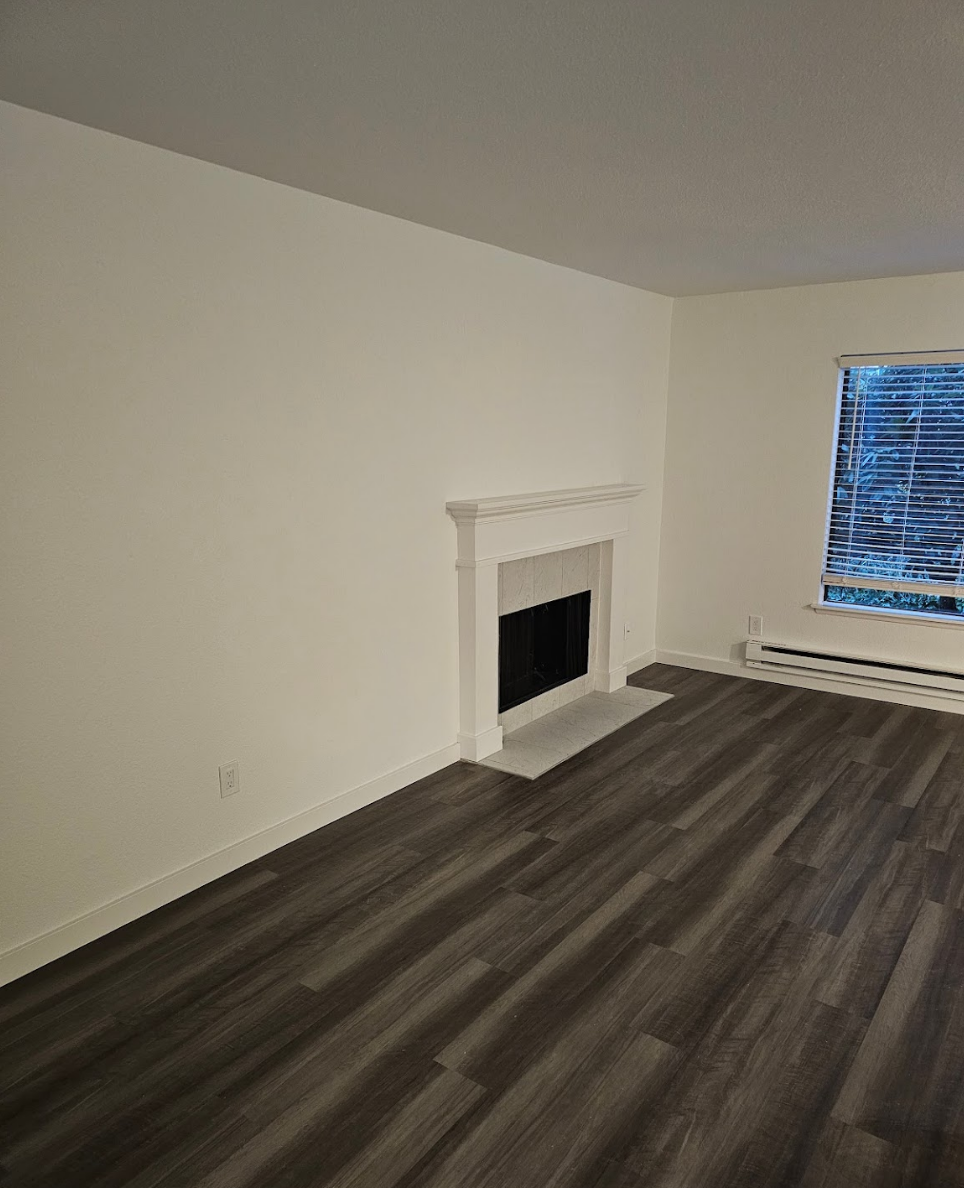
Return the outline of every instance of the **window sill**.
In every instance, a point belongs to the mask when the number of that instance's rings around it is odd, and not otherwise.
[[[886,621],[906,622],[921,625],[941,628],[964,629],[964,617],[956,619],[950,616],[917,611],[867,607],[833,603],[818,602],[810,604],[810,608],[818,613],[837,615],[847,617],[856,616]]]

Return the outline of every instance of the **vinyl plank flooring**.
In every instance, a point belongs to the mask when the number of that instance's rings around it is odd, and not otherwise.
[[[877,732],[862,744],[855,756],[860,761],[877,766],[894,767],[915,743],[922,729],[926,729],[930,720],[929,711],[902,706],[894,705]]]
[[[641,935],[656,943],[685,954],[707,945],[726,923],[746,912],[755,913],[758,901],[770,908],[780,886],[793,883],[795,892],[816,877],[773,856],[794,823],[761,808],[749,815],[739,828],[742,844],[738,849],[715,838],[704,849],[698,860],[681,869],[673,867],[674,880],[659,887],[653,893]],[[663,863],[657,858],[648,870],[665,870]]]
[[[609,963],[620,960],[624,950],[637,951],[634,934],[646,896],[655,880],[643,874],[634,876],[619,891],[557,941],[552,947],[464,1030],[437,1054],[437,1061],[492,1089],[503,1088],[523,1069],[547,1038],[566,1031],[567,1013],[582,1002],[586,988],[595,985]]]
[[[835,1118],[899,1146],[914,1146],[923,1135],[946,1135],[959,1141],[964,1134],[964,986],[964,916],[930,901],[923,902],[834,1110]]]
[[[804,818],[852,761],[853,740],[844,734],[832,734],[823,739],[804,756],[797,756],[790,762],[779,748],[775,760],[762,775],[768,784],[760,791],[767,796],[768,807],[773,811]]]
[[[616,890],[620,883],[649,867],[650,860],[670,845],[679,831],[624,811],[609,814],[598,812],[594,821],[554,832],[554,847],[511,879],[507,885],[520,893],[539,900],[561,902],[585,890],[600,894]]]
[[[421,1113],[425,1128],[449,1127],[480,1090],[431,1063],[423,1064],[403,1059],[383,1059],[365,1070],[340,1070],[311,1089],[279,1117],[273,1119],[196,1184],[196,1188],[253,1188],[265,1184],[278,1188],[336,1182],[345,1168],[372,1151],[379,1128],[399,1129],[402,1118],[436,1107],[433,1115]]]
[[[494,847],[480,856],[460,854],[443,866],[433,867],[421,882],[406,890],[395,900],[327,950],[321,959],[305,971],[300,980],[312,989],[336,996],[344,984],[354,993],[377,986],[395,969],[432,948],[488,903],[493,891],[510,881],[514,873],[551,849],[554,844],[534,834],[520,833],[511,841]]]
[[[498,1186],[507,1184],[582,1185],[625,1114],[635,1109],[640,1100],[656,1101],[679,1056],[676,1050],[636,1027],[636,1017],[643,1010],[661,976],[658,951],[633,949],[630,960],[618,961],[618,975],[608,979],[598,994],[588,996],[570,1022],[525,1063],[471,1129],[420,1182],[426,1185]]]
[[[0,990],[0,1185],[6,1188],[505,1188],[964,1188],[964,717],[654,663],[631,682],[674,697],[534,781],[459,762],[292,844]]]
[[[736,1019],[740,1034],[750,1034],[744,1021],[752,1018],[757,1028],[781,1006],[791,991],[799,1005],[808,1003],[819,981],[822,965],[836,941],[780,920],[780,911],[769,912],[761,895],[754,914],[748,912],[721,931],[714,944],[683,959],[664,981],[661,992],[651,1003],[643,1022],[648,1032],[691,1054],[704,1047],[708,1038],[730,1035]],[[781,886],[773,883],[761,890],[780,898]],[[702,1062],[689,1060],[686,1067],[698,1071]],[[721,1069],[727,1077],[731,1070]]]
[[[819,868],[831,861],[840,851],[853,843],[853,824],[857,814],[869,812],[874,816],[879,808],[872,803],[873,793],[883,773],[880,769],[857,763],[848,763],[790,835],[780,851],[782,857]]]
[[[685,783],[676,787],[672,793],[665,796],[653,811],[655,819],[680,829],[690,829],[725,799],[736,785],[745,781],[750,773],[766,765],[776,752],[771,744],[745,743],[741,740],[692,770]]]
[[[813,1142],[809,1128],[822,1123],[827,1098],[843,1078],[861,1034],[861,1026],[854,1017],[819,1004],[808,1003],[801,1010],[778,1013],[754,1036],[756,1019],[742,1019],[751,1035],[708,1036],[689,1058],[687,1076],[679,1074],[656,1109],[650,1112],[624,1159],[643,1182],[656,1188],[698,1188],[706,1184],[729,1188],[765,1188],[795,1180]]]
[[[186,928],[223,904],[239,900],[279,876],[252,863],[80,949],[0,990],[0,1046],[8,1030],[9,1021],[15,1017],[32,1020],[38,1028],[44,1027],[48,1018],[56,1018],[65,1004],[72,1010],[81,1001],[95,1002],[95,1009],[101,1009],[98,1000],[105,978],[113,978],[116,970],[127,973],[138,968],[141,961],[150,961],[159,941]]]
[[[827,966],[818,998],[825,1003],[871,1017],[882,996],[922,904],[933,884],[936,855],[896,841],[872,877],[865,892],[842,932]]]
[[[872,1135],[831,1118],[816,1139],[800,1183],[800,1188],[875,1188],[899,1188],[901,1177],[895,1148]]]
[[[945,755],[931,777],[901,834],[901,839],[926,848],[946,853],[964,852],[964,797],[960,794],[964,783],[964,756],[951,750]]]
[[[894,711],[892,703],[867,699],[854,699],[854,708],[843,719],[837,729],[849,735],[864,739],[872,738],[890,719]]]
[[[448,1069],[440,1070],[422,1092],[403,1110],[378,1125],[371,1141],[366,1143],[360,1152],[330,1180],[331,1188],[390,1188],[397,1183],[399,1176],[418,1164],[423,1156],[434,1148],[460,1117],[485,1096],[485,1090]]]
[[[942,763],[955,738],[948,731],[926,726],[921,728],[895,764],[891,766],[874,792],[875,798],[910,808],[915,807]]]
[[[792,920],[837,936],[842,933],[872,885],[876,871],[885,860],[906,822],[909,811],[901,807],[877,802],[855,814],[850,836],[822,865],[790,915]]]

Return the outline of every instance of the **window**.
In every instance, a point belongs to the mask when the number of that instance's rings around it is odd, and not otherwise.
[[[944,352],[927,355],[844,356],[841,360],[841,389],[823,581],[824,603],[964,618],[964,352]]]

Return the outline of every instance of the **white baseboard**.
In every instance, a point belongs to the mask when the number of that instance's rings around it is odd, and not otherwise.
[[[54,960],[315,830],[388,795],[457,761],[459,757],[459,744],[452,744],[220,850],[20,945],[0,954],[0,987]]]
[[[500,724],[478,735],[472,735],[460,733],[458,737],[458,744],[461,758],[468,761],[477,762],[501,750],[503,745],[503,728]]]
[[[628,671],[628,667],[624,664],[612,670],[602,669],[595,670],[593,674],[592,690],[610,694],[626,686]]]
[[[625,666],[628,674],[632,674],[648,666],[656,661],[657,653],[655,649],[652,649],[632,659],[627,660]]]
[[[745,670],[742,664],[727,660],[702,655],[656,649],[654,653],[654,662],[704,671],[714,672],[726,675],[749,676],[759,677],[763,674]]]
[[[656,662],[710,672],[853,696],[964,715],[964,705],[960,700],[927,693],[892,688],[864,679],[843,680],[831,677],[790,674],[749,668],[740,662],[694,654],[657,649],[655,655]]]

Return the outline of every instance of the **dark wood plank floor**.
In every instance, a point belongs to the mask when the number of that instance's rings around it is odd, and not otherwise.
[[[323,1188],[763,1188],[964,1186],[964,717],[653,665],[633,680],[676,697],[535,782],[461,763],[306,838],[0,991],[0,1185],[101,1188]]]

